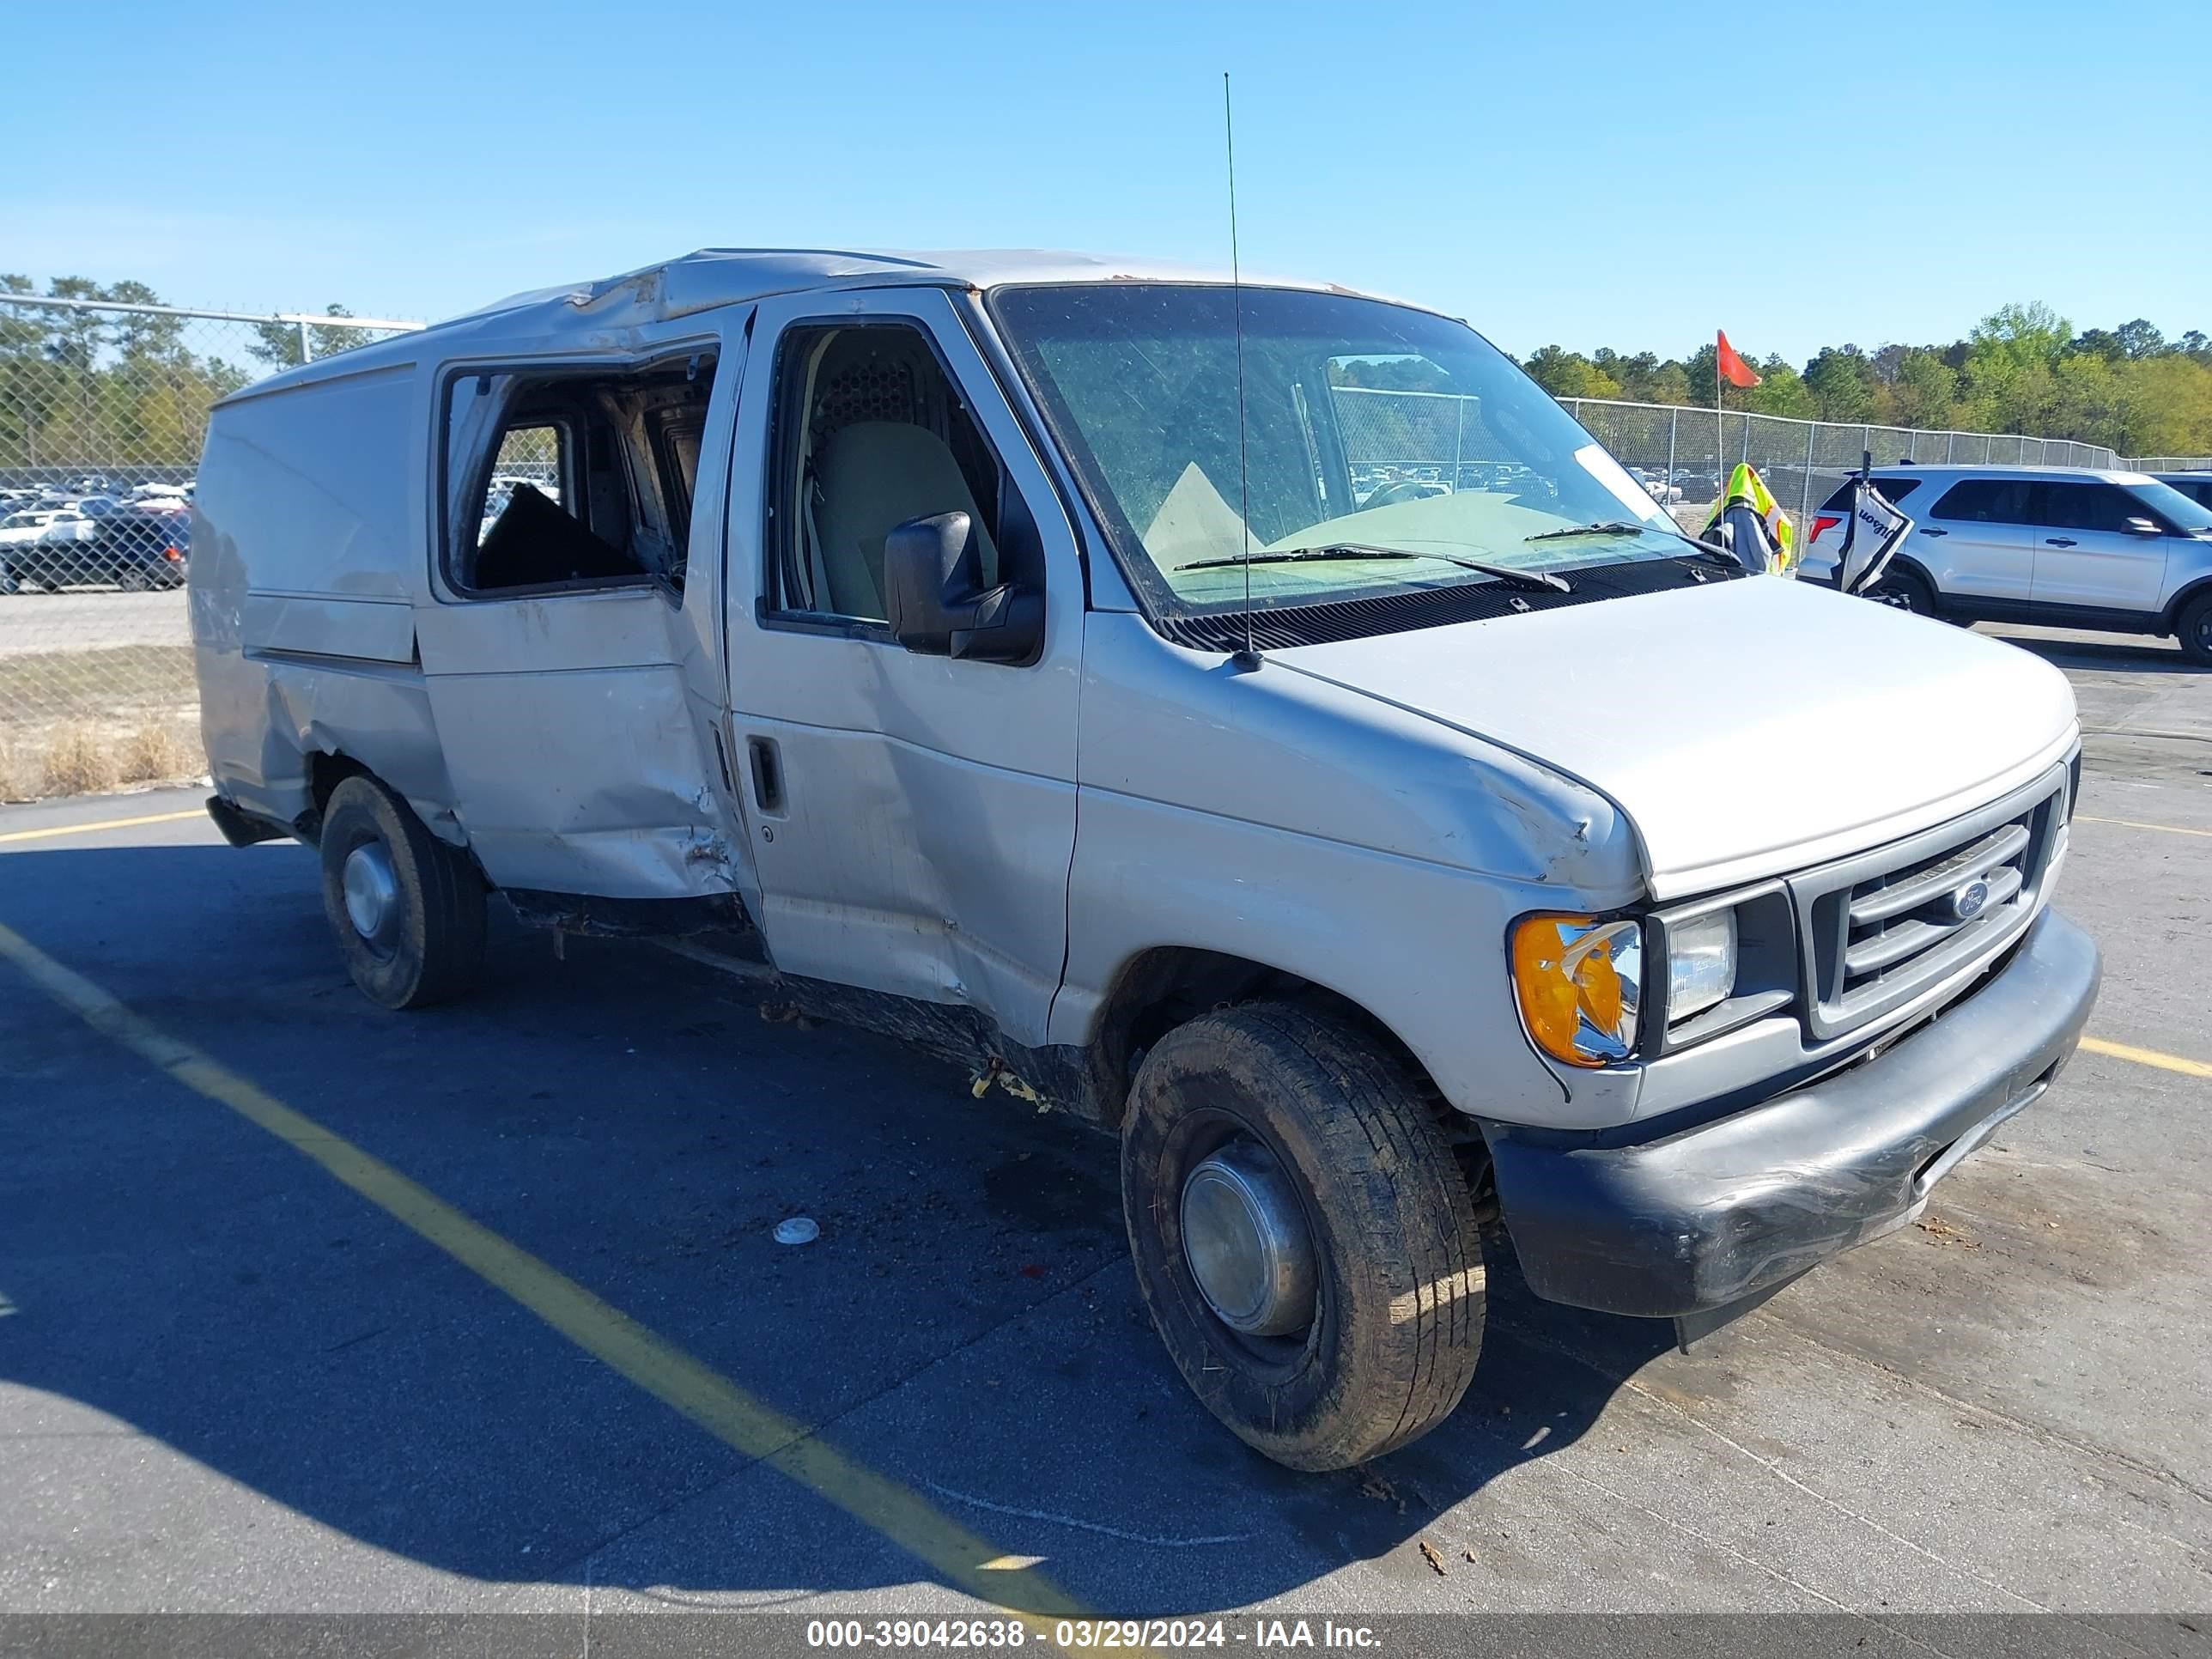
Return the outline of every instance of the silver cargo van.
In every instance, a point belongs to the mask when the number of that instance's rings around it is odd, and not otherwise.
[[[2063,678],[2016,648],[1813,586],[1755,575],[1695,542],[1552,400],[1462,322],[1343,289],[1076,257],[706,252],[592,286],[540,293],[272,377],[216,409],[200,476],[189,590],[216,819],[234,842],[289,835],[319,847],[325,910],[360,988],[394,1009],[463,993],[483,959],[488,895],[560,931],[658,935],[765,981],[799,1006],[902,1034],[1120,1135],[1127,1230],[1143,1297],[1189,1385],[1234,1432],[1295,1468],[1348,1466],[1432,1428],[1468,1389],[1484,1327],[1486,1237],[1546,1298],[1705,1329],[1920,1209],[1936,1181],[2050,1084],[2074,1048],[2099,982],[2094,945],[2051,906],[2079,778],[2077,718]]]

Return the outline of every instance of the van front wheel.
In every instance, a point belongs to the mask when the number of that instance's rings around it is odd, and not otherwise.
[[[481,968],[486,935],[486,889],[467,854],[434,837],[403,799],[372,777],[356,775],[339,781],[325,805],[319,844],[325,907],[352,979],[368,999],[388,1009],[413,1009],[453,999],[471,988]]]
[[[1224,1011],[1177,1027],[1150,1051],[1139,1073],[1122,1133],[1123,1205],[1139,1288],[1170,1355],[1200,1399],[1232,1431],[1276,1462],[1301,1470],[1342,1469],[1406,1444],[1436,1426],[1459,1402],[1473,1377],[1485,1315],[1485,1277],[1469,1191],[1449,1146],[1402,1061],[1350,1023],[1291,1005],[1260,1003]]]

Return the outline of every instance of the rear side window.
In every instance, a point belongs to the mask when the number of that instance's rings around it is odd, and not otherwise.
[[[1957,483],[1939,500],[1930,513],[1932,517],[1943,520],[1993,523],[2025,524],[2034,522],[2030,514],[2032,481],[2022,479],[1968,479]]]
[[[1875,491],[1893,506],[1899,506],[1911,492],[1917,489],[1922,480],[1913,477],[1876,477],[1870,481]],[[1848,511],[1851,502],[1854,480],[1848,478],[1821,504],[1820,513],[1843,513]]]
[[[2099,482],[2046,482],[2037,488],[2036,522],[2046,527],[2098,532],[2124,531],[2128,517],[2142,515],[2143,507],[2112,485]]]
[[[446,397],[447,578],[463,597],[654,580],[680,590],[686,570],[690,499],[715,360],[704,353],[613,370],[570,368],[462,372],[450,379]]]

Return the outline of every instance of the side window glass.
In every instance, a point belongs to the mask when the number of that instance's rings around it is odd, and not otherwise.
[[[1001,510],[1008,497],[1000,462],[926,337],[911,325],[870,324],[845,326],[800,326],[787,331],[779,345],[775,379],[767,604],[772,611],[882,623],[886,618],[883,547],[891,530],[908,520],[951,512],[969,514],[980,547],[985,585],[999,582]]]
[[[2014,479],[1969,479],[1956,484],[1936,502],[1930,517],[1947,520],[2019,525],[2031,523],[2028,481]]]
[[[2101,532],[2124,532],[2130,517],[2142,514],[2143,507],[2120,489],[2110,484],[2101,483],[2091,487],[2087,493],[2090,498],[2083,527]]]
[[[2140,507],[2118,490],[2106,483],[2051,482],[2042,486],[2043,506],[2039,521],[2050,527],[2097,532],[2118,532],[2124,529],[2126,518]]]
[[[1899,506],[1918,486],[1920,479],[1898,477],[1878,477],[1871,481],[1875,492],[1893,506]],[[1818,510],[1823,514],[1846,512],[1851,505],[1856,485],[1848,477],[1823,502]]]

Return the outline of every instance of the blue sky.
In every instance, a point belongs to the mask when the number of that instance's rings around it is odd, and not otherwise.
[[[1919,3],[1907,6],[1358,5],[731,3],[317,6],[107,0],[94,27],[69,7],[16,8],[0,114],[0,270],[145,279],[175,303],[440,317],[518,289],[616,272],[702,245],[1070,246],[1215,262],[1225,259],[1218,74],[1236,75],[1243,263],[1401,294],[1458,313],[1517,354],[1547,343],[1686,353],[1721,325],[1746,352],[1802,357],[1823,343],[1949,340],[2004,300],[2045,300],[2081,326],[2146,316],[2169,333],[2212,326],[2212,214],[2183,180],[2212,150],[2212,102],[2198,6]],[[1757,236],[1726,216],[1732,203],[1760,217]]]

